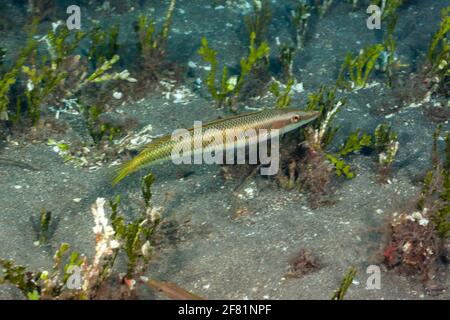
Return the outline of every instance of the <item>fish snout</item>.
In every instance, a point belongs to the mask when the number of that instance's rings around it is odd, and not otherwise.
[[[320,112],[318,111],[302,111],[300,114],[300,120],[303,122],[307,123],[316,119],[320,114]]]

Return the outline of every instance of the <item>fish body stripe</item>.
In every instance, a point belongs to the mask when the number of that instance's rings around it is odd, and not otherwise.
[[[177,134],[163,136],[154,140],[143,148],[139,154],[121,167],[113,181],[113,185],[117,183],[130,174],[149,164],[153,163],[157,161],[170,159],[175,147],[184,150],[189,150],[194,154],[218,148],[222,148],[225,150],[238,146],[245,146],[253,142],[266,140],[270,138],[270,131],[273,129],[280,129],[279,135],[299,127],[315,119],[318,115],[316,111],[306,112],[296,109],[286,108],[284,109],[271,109],[234,116],[206,123],[201,126],[185,130],[177,131]],[[298,122],[293,122],[294,117],[298,117]]]

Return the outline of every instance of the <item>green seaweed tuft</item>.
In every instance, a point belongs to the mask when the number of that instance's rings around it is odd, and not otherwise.
[[[339,86],[348,90],[353,89],[353,88],[358,89],[366,87],[368,79],[370,75],[373,70],[378,59],[384,50],[384,46],[381,44],[374,44],[376,45],[369,46],[365,48],[360,51],[359,55],[354,56],[348,53],[343,64],[339,75],[338,82],[337,82]],[[350,83],[347,82],[347,77],[350,79]]]
[[[37,21],[34,21],[31,27],[25,47],[22,50],[13,67],[1,77],[0,82],[0,121],[9,121],[8,109],[10,101],[9,98],[9,92],[11,87],[16,83],[21,69],[31,53],[34,51],[37,45],[37,41],[33,37],[36,32],[37,25]]]
[[[370,147],[372,142],[372,138],[371,136],[363,133],[361,137],[360,133],[361,129],[358,129],[354,132],[350,133],[346,140],[344,144],[339,151],[339,156],[344,157],[350,153],[357,152],[361,150],[362,148],[366,147]]]
[[[48,242],[49,233],[50,229],[50,225],[52,216],[51,212],[46,210],[44,208],[41,210],[40,217],[39,240],[39,245],[47,244]]]
[[[291,91],[295,81],[293,78],[289,78],[289,79],[283,91],[279,90],[281,85],[278,81],[273,81],[270,87],[270,91],[276,98],[276,108],[286,108],[290,106],[291,102]]]
[[[333,300],[344,300],[346,294],[357,272],[356,268],[352,266],[347,271],[342,281],[340,286],[334,293],[331,298]]]
[[[217,107],[227,106],[231,107],[239,94],[247,76],[257,64],[261,60],[269,55],[270,48],[266,42],[262,42],[257,48],[255,44],[256,35],[253,31],[250,36],[249,56],[241,58],[240,63],[240,75],[228,77],[228,68],[224,66],[220,83],[220,88],[216,87],[217,65],[217,51],[210,48],[206,38],[202,38],[201,43],[201,47],[198,52],[205,62],[209,63],[212,67],[207,76],[206,83],[209,91],[216,103]]]
[[[95,26],[89,33],[90,45],[89,50],[87,54],[89,61],[91,61],[93,68],[96,69],[106,61],[112,59],[112,57],[118,54],[119,48],[118,39],[120,31],[120,24],[115,24],[105,31],[99,26]]]
[[[396,155],[398,151],[399,146],[397,134],[392,130],[390,126],[383,124],[381,124],[376,127],[374,135],[374,148],[379,156],[378,160],[379,170],[379,174],[380,182],[386,182],[387,180]]]
[[[148,263],[152,255],[152,249],[151,240],[154,233],[161,220],[158,210],[150,208],[151,192],[151,187],[154,181],[154,176],[150,173],[142,179],[142,193],[146,210],[140,216],[127,224],[124,217],[118,213],[118,206],[120,202],[120,198],[116,198],[116,202],[110,204],[112,211],[111,220],[115,233],[115,237],[119,242],[123,244],[123,249],[127,257],[127,267],[126,278],[131,279],[140,272],[137,269]]]
[[[295,42],[298,50],[302,50],[304,48],[304,44],[306,36],[308,29],[309,20],[311,16],[311,6],[305,3],[300,2],[295,9],[291,11],[292,21],[294,26],[295,36]]]
[[[175,0],[171,0],[166,14],[162,29],[158,34],[156,30],[154,18],[150,18],[145,15],[140,15],[135,25],[135,31],[138,36],[138,46],[142,58],[149,63],[153,62],[154,59],[160,59],[165,55],[168,37],[171,25],[176,2]]]
[[[255,41],[255,45],[260,45],[266,37],[268,30],[272,17],[269,0],[253,0],[252,3],[253,9],[253,13],[249,15],[244,17],[244,21],[249,35],[253,33],[256,34]]]
[[[339,158],[332,154],[328,153],[325,153],[326,157],[331,163],[334,167],[335,171],[335,173],[338,177],[343,176],[344,176],[348,179],[352,179],[355,175],[350,166],[344,160]]]
[[[433,72],[439,77],[441,81],[446,78],[450,77],[450,45],[448,40],[447,35],[450,30],[450,6],[442,10],[442,18],[439,29],[433,36],[432,41],[428,50],[427,57],[428,61],[431,66]]]
[[[150,173],[151,174],[146,175],[142,180],[141,188],[143,197],[145,204],[146,207],[149,207],[152,196],[151,187],[155,180],[154,176]]]

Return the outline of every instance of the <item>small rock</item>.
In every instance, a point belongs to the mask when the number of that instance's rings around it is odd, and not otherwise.
[[[123,93],[121,92],[116,91],[113,93],[113,97],[118,100],[122,99],[123,95]]]
[[[353,279],[352,282],[353,285],[360,285],[360,283],[357,279]]]

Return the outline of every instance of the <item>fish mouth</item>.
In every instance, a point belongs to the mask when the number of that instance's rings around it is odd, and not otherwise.
[[[302,121],[309,122],[315,120],[320,114],[320,112],[318,111],[302,111],[300,114]]]
[[[320,115],[320,111],[298,111],[294,114],[299,117],[299,121],[287,125],[282,128],[281,128],[280,132],[281,134],[285,134],[287,132],[291,131],[308,124],[309,123],[313,121]]]

